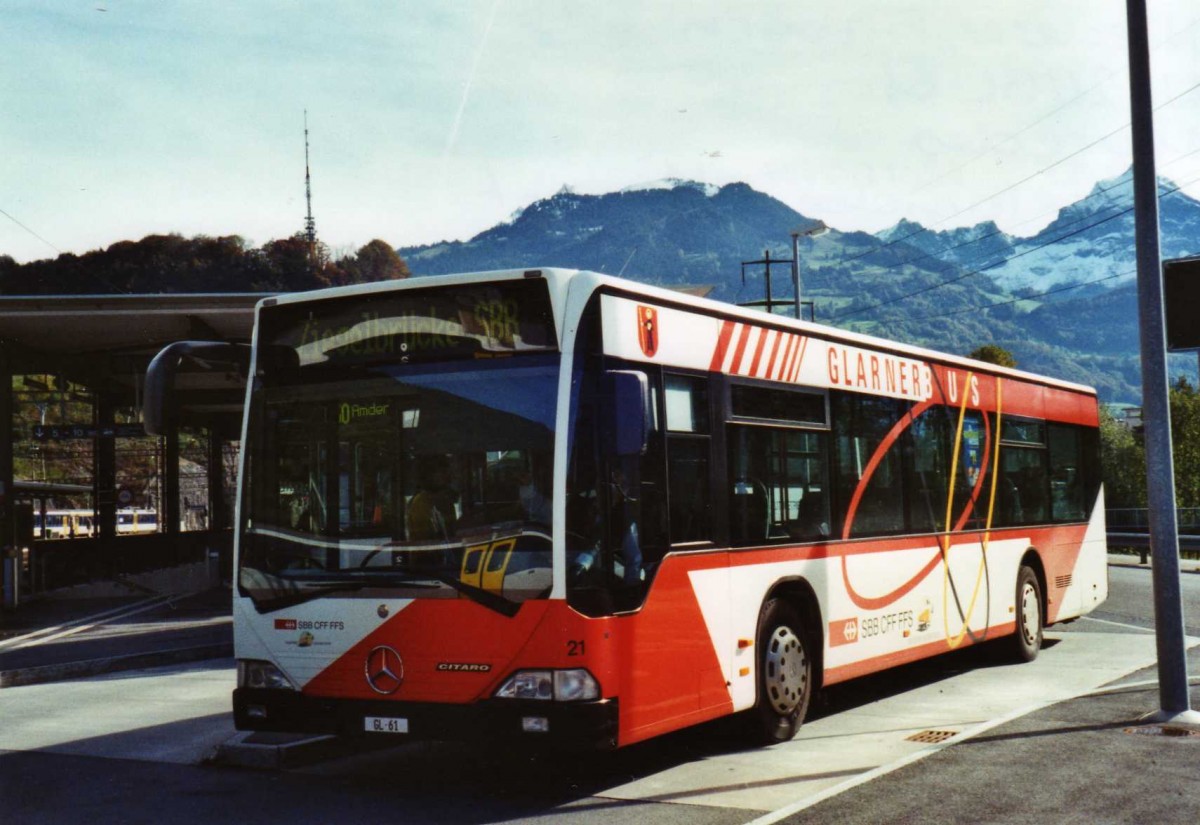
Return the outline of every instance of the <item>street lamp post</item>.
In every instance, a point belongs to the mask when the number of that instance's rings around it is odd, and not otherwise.
[[[802,320],[802,308],[799,263],[799,240],[800,236],[813,237],[823,234],[829,230],[822,220],[812,220],[793,229],[790,233],[792,241],[792,268],[795,302],[795,316],[797,320]]]
[[[1149,509],[1160,706],[1153,719],[1200,726],[1200,714],[1190,708],[1186,642],[1182,608],[1177,515],[1171,439],[1164,316],[1163,276],[1159,242],[1158,198],[1154,156],[1153,114],[1146,0],[1127,0],[1127,8],[1138,298]]]

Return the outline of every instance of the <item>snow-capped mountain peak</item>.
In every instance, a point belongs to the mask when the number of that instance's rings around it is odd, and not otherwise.
[[[691,188],[702,192],[708,197],[713,197],[720,191],[720,187],[714,184],[700,182],[677,178],[666,178],[632,185],[622,188],[621,193],[630,193],[657,190],[671,190],[679,188]]]

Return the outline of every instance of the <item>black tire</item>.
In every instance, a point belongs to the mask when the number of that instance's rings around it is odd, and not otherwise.
[[[813,661],[808,649],[809,641],[799,614],[791,604],[780,599],[770,599],[763,604],[759,617],[757,645],[757,698],[755,706],[747,713],[747,730],[753,740],[763,744],[783,743],[793,738],[801,727],[813,693]]]
[[[1020,662],[1031,662],[1037,657],[1043,642],[1043,598],[1039,581],[1035,571],[1027,565],[1022,565],[1017,576],[1015,595],[1015,607],[1016,629],[1009,648],[1013,658]]]

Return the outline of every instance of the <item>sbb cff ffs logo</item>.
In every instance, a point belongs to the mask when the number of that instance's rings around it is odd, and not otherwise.
[[[836,621],[830,623],[830,646],[836,646],[853,643],[857,641],[859,636],[859,630],[857,617],[849,619]]]

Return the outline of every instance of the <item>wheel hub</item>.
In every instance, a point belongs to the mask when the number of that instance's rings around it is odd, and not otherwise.
[[[769,638],[764,658],[764,683],[772,708],[781,715],[791,714],[799,705],[807,692],[808,672],[807,662],[802,642],[789,626],[780,626],[775,629]]]
[[[1038,603],[1036,592],[1032,584],[1026,582],[1021,592],[1021,631],[1026,642],[1031,645],[1036,642],[1039,624]]]

